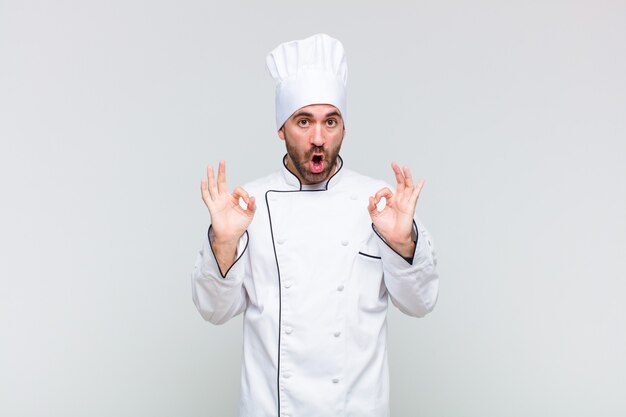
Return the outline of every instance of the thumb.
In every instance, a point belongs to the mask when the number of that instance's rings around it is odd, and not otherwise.
[[[378,209],[376,205],[376,201],[375,198],[370,196],[369,199],[368,209],[369,213],[372,218],[376,217],[379,213]]]
[[[256,208],[255,197],[249,197],[247,203],[246,214],[250,215],[248,216],[253,216],[256,210]]]

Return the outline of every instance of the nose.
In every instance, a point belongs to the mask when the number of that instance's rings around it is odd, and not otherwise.
[[[316,124],[313,129],[311,133],[310,141],[314,146],[318,146],[320,147],[324,145],[325,141],[324,135],[323,128],[321,124]]]

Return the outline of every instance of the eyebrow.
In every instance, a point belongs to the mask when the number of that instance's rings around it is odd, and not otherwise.
[[[325,117],[328,118],[329,118],[334,116],[342,118],[339,112],[337,111],[333,111],[328,113],[327,113]]]
[[[293,118],[302,117],[304,117],[313,118],[313,114],[309,112],[303,111],[301,111],[293,115]],[[325,118],[329,118],[334,116],[339,117],[341,117],[341,114],[337,111],[331,111],[325,115]]]

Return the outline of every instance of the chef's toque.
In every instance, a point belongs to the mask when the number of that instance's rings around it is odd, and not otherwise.
[[[325,34],[317,34],[302,40],[291,41],[281,44],[268,54],[266,61],[267,67],[276,83],[275,103],[277,129],[281,128],[286,120],[301,107],[314,104],[329,104],[334,106],[340,111],[345,124],[346,114],[346,95],[347,65],[343,46],[341,42]]]

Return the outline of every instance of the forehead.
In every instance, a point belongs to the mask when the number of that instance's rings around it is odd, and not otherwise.
[[[293,118],[301,116],[305,116],[317,118],[323,118],[327,117],[331,115],[337,116],[341,118],[341,113],[338,108],[332,105],[328,104],[313,104],[302,107],[293,113],[290,118]]]

